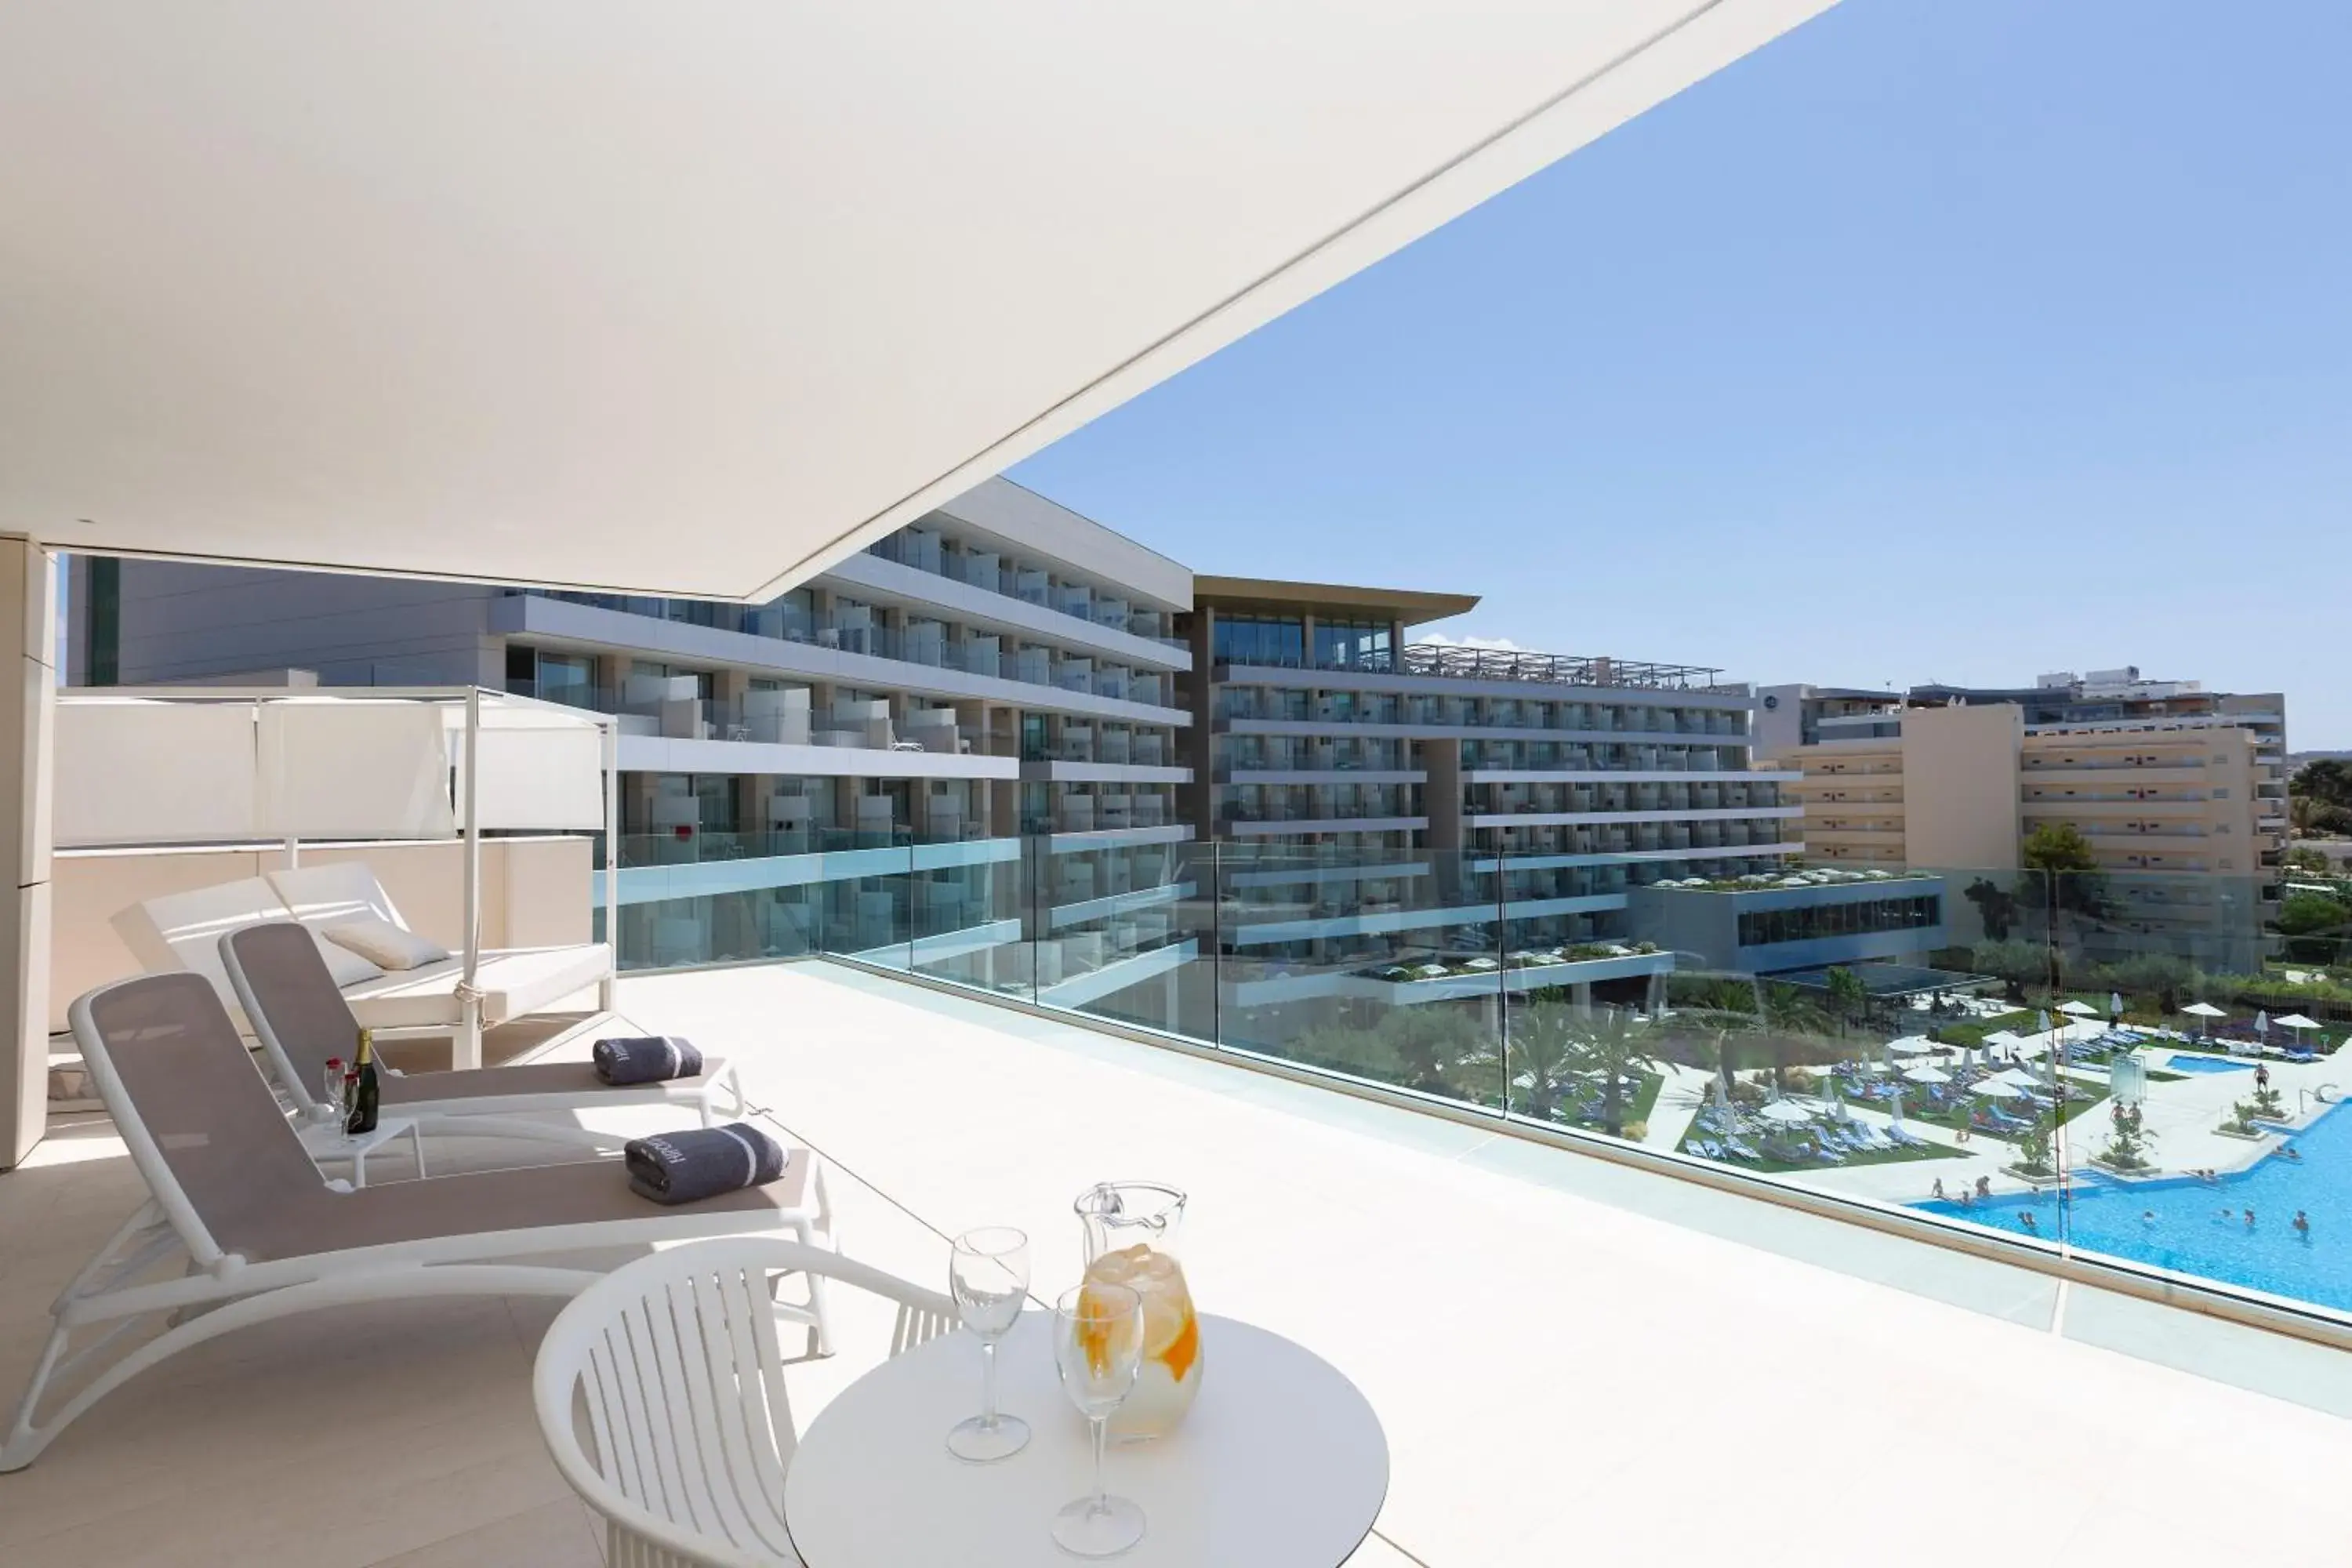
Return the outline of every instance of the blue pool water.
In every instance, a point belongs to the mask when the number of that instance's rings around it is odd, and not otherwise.
[[[2345,1310],[2352,1310],[2352,1118],[2338,1106],[2291,1140],[2303,1157],[2298,1163],[2273,1153],[2245,1173],[2221,1177],[2217,1184],[2184,1178],[2132,1184],[2098,1180],[2078,1187],[2063,1218],[2065,1238],[2073,1247]],[[2019,1213],[2032,1211],[2043,1240],[2060,1239],[2062,1218],[2055,1196],[2046,1194],[2000,1198],[1964,1209],[1957,1204],[1929,1201],[1914,1207],[2020,1236]],[[2312,1226],[2308,1236],[2299,1235],[2291,1225],[2297,1209],[2305,1211]],[[2242,1215],[2250,1207],[2257,1217],[2250,1229]]]
[[[2211,1074],[2235,1071],[2251,1070],[2254,1064],[2249,1061],[2188,1052],[2176,1052],[2167,1061],[2163,1070],[2189,1074]]]

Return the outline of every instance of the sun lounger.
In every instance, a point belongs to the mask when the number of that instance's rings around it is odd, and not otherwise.
[[[1731,1154],[1738,1158],[1750,1161],[1756,1161],[1761,1158],[1753,1147],[1744,1142],[1735,1139],[1727,1139],[1724,1143],[1725,1149]]]
[[[780,1234],[803,1241],[832,1226],[820,1166],[808,1150],[793,1150],[780,1180],[685,1206],[658,1207],[630,1193],[623,1163],[610,1160],[462,1174],[348,1190],[323,1181],[205,978],[179,972],[118,982],[79,997],[68,1013],[88,1071],[152,1196],[101,1247],[52,1307],[54,1324],[0,1451],[0,1472],[30,1465],[67,1426],[121,1383],[186,1348],[248,1325],[355,1302],[467,1294],[572,1296],[601,1276],[595,1269],[512,1262],[536,1255],[635,1248],[700,1237]],[[821,1286],[812,1276],[808,1304],[777,1303],[822,1349],[828,1339]],[[99,1371],[94,1359],[158,1315],[170,1325]],[[45,1418],[39,1406],[53,1383],[90,1368],[96,1374]],[[97,1338],[68,1356],[69,1339],[94,1328]]]
[[[383,1111],[415,1119],[428,1131],[545,1137],[580,1137],[582,1130],[546,1123],[486,1123],[481,1118],[673,1103],[695,1110],[705,1127],[715,1123],[721,1087],[738,1119],[748,1110],[736,1071],[724,1060],[706,1059],[702,1074],[618,1088],[604,1083],[589,1063],[540,1063],[471,1070],[404,1073],[386,1069],[381,1079]],[[219,939],[219,963],[279,1085],[300,1105],[320,1100],[325,1063],[331,1057],[351,1058],[360,1024],[304,928],[289,921],[244,927]]]

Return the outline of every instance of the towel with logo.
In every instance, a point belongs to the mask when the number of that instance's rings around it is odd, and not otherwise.
[[[751,1124],[738,1122],[723,1126],[669,1132],[629,1142],[624,1151],[632,1190],[655,1202],[668,1205],[685,1204],[773,1181],[784,1173],[786,1152],[772,1138]]]
[[[677,1037],[610,1037],[597,1040],[591,1050],[594,1067],[601,1079],[609,1085],[618,1087],[698,1077],[704,1070],[702,1055],[690,1042]]]

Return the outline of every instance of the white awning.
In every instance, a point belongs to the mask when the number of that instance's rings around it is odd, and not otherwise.
[[[1475,6],[1443,0],[1193,0],[1181,5],[1000,3],[919,7],[711,0],[683,9],[618,0],[248,0],[229,8],[159,0],[20,0],[0,14],[0,279],[10,327],[0,369],[0,526],[69,549],[146,552],[718,597],[762,597],[921,514],[1826,9],[1829,0],[1579,0]]]

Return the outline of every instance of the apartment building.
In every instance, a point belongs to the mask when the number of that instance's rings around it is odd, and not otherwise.
[[[98,559],[75,562],[69,681],[130,685],[236,679],[300,667],[330,685],[479,684],[618,716],[622,952],[652,965],[790,954],[828,938],[985,983],[1032,984],[1088,1002],[1167,966],[1181,845],[1193,832],[1176,806],[1189,775],[1178,740],[1192,722],[1174,687],[1192,663],[1171,624],[1192,602],[1187,569],[1021,487],[995,479],[764,605]]]
[[[2069,825],[2083,834],[2107,878],[2111,920],[2124,932],[2178,935],[2201,952],[2217,937],[2239,958],[2274,899],[2287,834],[2284,696],[2209,693],[2192,682],[2149,682],[2127,669],[2045,677],[2034,688],[2003,689],[1917,687],[1900,700],[1883,693],[1796,686],[1764,689],[1759,698],[1773,717],[1771,763],[1801,774],[1790,792],[1801,805],[1809,858],[1834,865],[1999,871],[2018,867],[2021,840],[2044,822]]]

